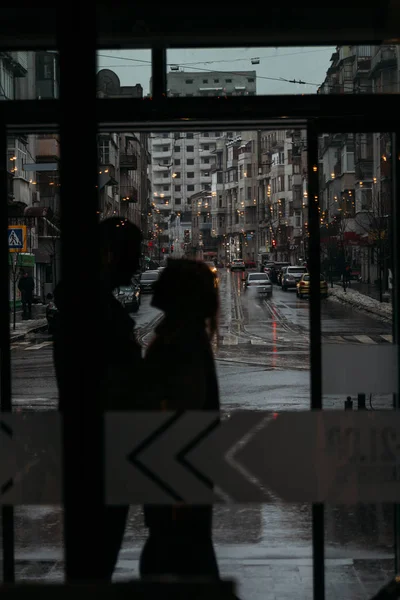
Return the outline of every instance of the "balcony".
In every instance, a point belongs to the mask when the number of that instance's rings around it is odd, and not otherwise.
[[[132,153],[133,154],[127,154],[124,153],[120,154],[120,169],[132,170],[136,170],[137,168],[137,155]]]
[[[302,175],[297,173],[292,175],[292,186],[294,187],[298,186],[302,186]]]
[[[136,187],[132,186],[120,186],[120,197],[122,202],[137,203],[138,201],[138,192]]]
[[[53,137],[47,138],[38,138],[36,141],[36,157],[37,159],[53,157],[60,158],[60,150],[59,141]]]
[[[395,65],[397,64],[396,53],[396,46],[380,46],[376,54],[372,57],[371,64],[371,75],[373,75],[375,71],[397,66]]]
[[[303,191],[302,186],[294,186],[293,189],[293,199],[292,201],[293,205],[293,209],[301,209],[303,206]]]
[[[170,158],[172,154],[172,147],[169,147],[169,149],[164,151],[162,150],[154,150],[153,148],[152,157],[153,159],[157,159]]]
[[[355,180],[372,180],[373,176],[373,160],[361,160],[356,163],[355,168]]]

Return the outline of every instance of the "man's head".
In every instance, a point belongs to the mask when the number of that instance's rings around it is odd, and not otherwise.
[[[122,285],[128,285],[134,273],[139,267],[139,263],[141,252],[142,235],[138,227],[126,219],[119,217],[113,217],[100,222],[98,230],[100,250],[101,252],[102,266],[109,283],[113,288]]]

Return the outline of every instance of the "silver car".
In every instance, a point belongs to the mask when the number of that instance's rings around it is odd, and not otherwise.
[[[272,296],[272,283],[266,273],[249,273],[244,280],[245,284],[245,291],[250,289],[255,291],[258,295],[270,297]]]
[[[304,266],[288,266],[282,275],[282,290],[285,291],[290,288],[296,289],[297,284],[301,278],[303,274],[307,272],[307,268]]]

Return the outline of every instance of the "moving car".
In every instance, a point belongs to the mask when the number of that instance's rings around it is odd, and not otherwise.
[[[290,262],[274,262],[271,269],[270,276],[272,282],[280,284],[278,281],[278,277],[280,273],[284,267],[290,266]]]
[[[217,274],[217,268],[214,263],[215,262],[208,261],[205,263],[216,276]]]
[[[245,291],[250,289],[253,290],[253,288],[258,295],[272,297],[272,284],[268,276],[264,273],[249,273],[246,278],[243,279],[245,288]]]
[[[230,271],[238,270],[245,271],[245,264],[243,260],[241,259],[233,259],[233,260],[230,265]]]
[[[305,272],[300,279],[297,284],[296,293],[297,297],[302,297],[309,296],[310,292],[310,274]],[[328,297],[328,284],[326,280],[322,274],[320,276],[320,292],[321,296],[325,298]]]
[[[285,291],[290,288],[296,288],[299,281],[306,272],[307,274],[307,268],[304,266],[288,266],[282,274],[281,284],[282,286],[282,290]]]
[[[140,280],[140,289],[142,293],[152,293],[154,284],[157,281],[160,274],[158,271],[151,271],[149,270],[142,273]]]
[[[247,269],[251,269],[256,268],[256,262],[254,260],[250,259],[249,259],[245,261],[245,265]]]

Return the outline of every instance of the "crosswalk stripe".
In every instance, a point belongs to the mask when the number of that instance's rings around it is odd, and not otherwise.
[[[223,338],[222,345],[238,345],[238,337],[236,336],[226,336]]]
[[[251,344],[254,345],[268,345],[268,343],[267,341],[263,341],[259,340],[251,339]]]
[[[326,340],[342,343],[346,343],[346,341],[342,336],[338,335],[332,335],[328,336],[324,339],[328,339]]]
[[[391,343],[393,343],[393,336],[389,334],[387,335],[385,335],[381,334],[381,337],[387,341]]]
[[[366,335],[354,335],[354,338],[358,340],[360,342],[364,344],[376,344],[377,342],[375,341],[370,337]]]
[[[37,350],[43,348],[52,344],[53,343],[48,341],[42,343],[30,346],[25,348],[26,351],[31,350]]]

